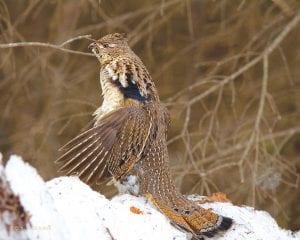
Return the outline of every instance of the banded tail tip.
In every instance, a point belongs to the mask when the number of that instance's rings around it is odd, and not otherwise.
[[[230,229],[233,223],[233,219],[226,217],[222,216],[222,221],[218,228],[220,231],[225,231],[229,229],[229,227]]]
[[[212,229],[210,229],[201,233],[203,235],[209,238],[214,237],[216,234],[217,236],[220,231],[225,231],[231,228],[231,227],[233,223],[233,219],[227,217],[221,216],[220,217],[219,224],[215,227]]]

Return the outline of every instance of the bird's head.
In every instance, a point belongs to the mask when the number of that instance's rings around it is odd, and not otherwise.
[[[115,33],[113,34],[109,34],[90,44],[89,47],[98,59],[101,64],[103,64],[115,57],[116,57],[123,52],[129,49],[129,47],[127,41],[126,34],[122,33]]]

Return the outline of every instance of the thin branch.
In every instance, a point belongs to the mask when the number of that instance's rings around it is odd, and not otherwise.
[[[6,48],[25,47],[41,47],[50,48],[58,50],[69,53],[87,56],[95,56],[91,53],[88,53],[64,48],[64,46],[70,43],[80,39],[86,39],[91,40],[90,35],[82,35],[84,36],[79,36],[69,39],[66,41],[58,45],[48,43],[38,42],[24,42],[6,43],[2,43],[0,44],[0,48]]]
[[[288,4],[288,3],[283,0],[272,0],[273,3],[279,7],[284,14],[288,16],[292,16],[294,12]]]
[[[191,105],[195,104],[195,103],[209,95],[213,92],[217,90],[221,87],[227,84],[231,81],[235,79],[258,63],[266,56],[270,55],[279,45],[290,32],[292,29],[296,27],[300,20],[300,12],[298,12],[292,20],[286,25],[282,31],[268,47],[258,56],[253,59],[248,63],[246,64],[237,71],[232,74],[224,79],[217,85],[215,85],[203,93],[197,96],[190,100],[188,104]]]

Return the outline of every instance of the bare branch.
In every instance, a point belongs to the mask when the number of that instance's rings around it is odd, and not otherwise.
[[[61,44],[57,45],[48,43],[38,42],[24,42],[6,43],[2,43],[0,44],[0,48],[6,48],[25,47],[41,47],[50,48],[58,50],[69,53],[87,56],[95,56],[91,53],[89,53],[78,51],[65,48],[63,47],[66,45],[77,40],[84,39],[86,39],[91,40],[90,35],[82,35],[84,36],[79,36],[69,39]]]
[[[209,95],[221,87],[227,84],[231,81],[235,79],[242,74],[254,66],[258,63],[266,56],[270,55],[279,45],[292,29],[296,27],[300,20],[300,12],[298,12],[295,16],[285,27],[282,31],[266,49],[258,56],[253,59],[248,63],[246,64],[237,71],[232,74],[221,81],[219,84],[212,87],[203,93],[190,100],[188,104],[191,105],[195,104],[195,103]]]

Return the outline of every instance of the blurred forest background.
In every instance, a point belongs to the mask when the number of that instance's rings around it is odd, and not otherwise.
[[[184,194],[196,193],[208,195],[221,190],[236,204],[246,204],[269,211],[282,227],[295,230],[300,228],[300,193],[299,184],[300,160],[300,0],[294,0],[213,0],[128,0],[124,1],[102,0],[47,0],[0,0],[0,150],[6,158],[13,153],[21,154],[24,159],[37,168],[44,178],[49,179],[59,175],[54,161],[58,156],[58,148],[80,132],[92,125],[92,114],[102,101],[98,77],[98,62],[87,49],[91,37],[96,39],[108,33],[119,32],[128,32],[129,43],[148,68],[158,88],[162,100],[169,108],[172,120],[169,136],[170,165],[177,185]],[[111,197],[115,190],[103,185],[97,188]]]

